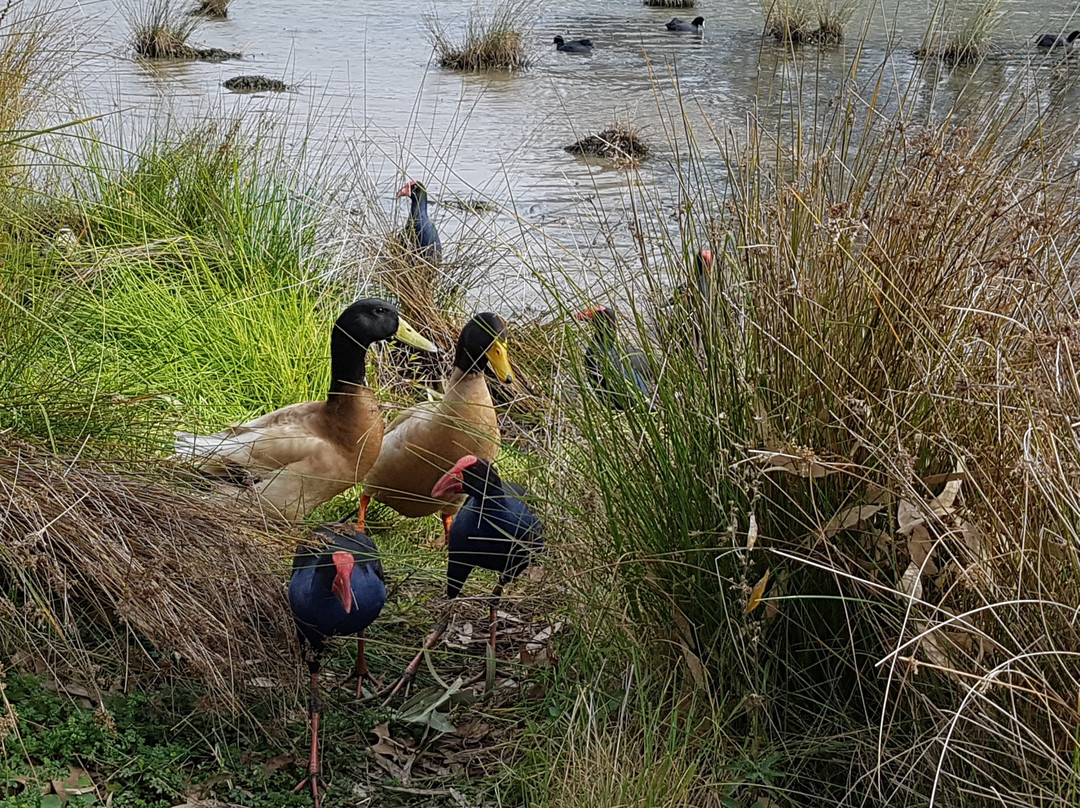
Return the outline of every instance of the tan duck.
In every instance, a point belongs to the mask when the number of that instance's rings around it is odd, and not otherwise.
[[[441,512],[447,533],[453,516],[464,501],[463,496],[448,502],[432,498],[431,492],[437,482],[461,458],[468,455],[493,460],[498,450],[500,435],[494,407],[484,374],[489,364],[500,381],[509,382],[512,378],[506,340],[506,324],[498,314],[482,313],[473,317],[462,330],[457,341],[454,366],[445,384],[445,394],[441,401],[421,403],[404,411],[385,429],[380,456],[364,478],[359,517],[359,529],[364,530],[367,506],[372,498],[387,505],[405,517],[419,517]]]
[[[381,447],[384,425],[374,393],[366,384],[366,352],[373,342],[395,338],[429,352],[437,348],[402,319],[393,303],[370,297],[353,303],[338,317],[331,335],[331,382],[327,400],[292,404],[250,421],[207,436],[176,432],[175,457],[191,461],[199,470],[230,483],[219,488],[219,493],[261,508],[265,515],[275,520],[298,521],[316,507],[361,481],[376,460]]]

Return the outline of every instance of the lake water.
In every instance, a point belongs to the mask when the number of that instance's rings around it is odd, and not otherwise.
[[[675,211],[680,177],[667,134],[680,114],[670,75],[677,72],[682,104],[707,163],[722,164],[711,134],[738,139],[752,111],[766,121],[801,92],[804,114],[812,114],[815,99],[827,104],[850,71],[859,83],[884,77],[883,90],[896,96],[913,83],[923,107],[948,110],[968,83],[977,85],[976,97],[993,96],[1022,70],[1040,103],[1046,104],[1067,60],[1038,53],[1031,43],[1035,34],[1080,27],[1076,4],[1030,0],[1006,0],[989,62],[979,69],[920,64],[913,55],[939,5],[915,0],[865,5],[873,12],[855,15],[845,46],[787,48],[762,37],[762,7],[746,0],[701,0],[694,10],[649,9],[636,0],[551,0],[538,4],[528,37],[536,56],[534,68],[520,75],[464,75],[439,69],[434,63],[424,18],[434,14],[451,32],[461,29],[473,0],[457,0],[411,5],[375,0],[232,0],[227,21],[206,21],[191,41],[245,53],[241,61],[146,63],[131,59],[122,5],[101,0],[72,8],[92,40],[71,80],[79,114],[106,114],[127,139],[165,120],[189,121],[210,115],[270,119],[329,165],[355,175],[353,208],[376,203],[398,226],[405,220],[406,204],[392,197],[405,176],[425,181],[435,199],[484,197],[497,203],[499,211],[479,217],[438,206],[432,211],[448,249],[484,243],[502,255],[492,282],[476,292],[479,301],[511,310],[535,302],[537,283],[522,259],[543,254],[565,270],[563,282],[598,290],[616,256],[632,252],[628,206],[637,190],[654,191]],[[617,116],[641,125],[658,152],[635,172],[590,164],[562,150],[577,137],[606,128]],[[258,72],[299,87],[294,93],[236,95],[221,86],[230,77]],[[595,52],[586,57],[557,53],[550,41],[555,34],[593,39]],[[700,13],[706,20],[704,37],[667,33],[663,24],[674,15],[689,19]],[[948,3],[947,16],[960,17],[969,6]]]

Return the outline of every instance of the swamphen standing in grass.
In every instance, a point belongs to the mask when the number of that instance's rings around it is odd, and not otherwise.
[[[364,631],[378,616],[386,600],[387,592],[376,546],[370,537],[359,531],[344,533],[322,526],[313,532],[327,543],[323,546],[300,546],[295,554],[288,590],[289,601],[311,676],[310,714],[311,724],[311,749],[308,776],[297,785],[294,793],[310,785],[316,808],[320,807],[321,787],[318,733],[322,703],[319,691],[319,674],[321,659],[327,639],[334,636],[357,636],[357,653],[355,669],[346,682],[356,676],[358,698],[365,680],[373,681],[367,669],[364,647]]]
[[[437,265],[441,259],[441,242],[436,228],[428,213],[428,196],[425,186],[415,181],[409,181],[397,192],[396,197],[408,197],[410,201],[410,212],[406,227],[406,237],[412,250],[427,262]]]
[[[592,321],[594,329],[592,340],[585,354],[586,364],[592,384],[606,404],[615,409],[625,410],[645,406],[652,409],[653,387],[651,370],[644,352],[635,346],[623,346],[619,338],[616,316],[612,310],[604,306],[596,306],[575,314],[575,319]]]
[[[391,691],[390,698],[404,685],[409,685],[416,674],[425,652],[436,644],[448,625],[453,601],[460,593],[468,576],[475,567],[499,573],[490,608],[489,644],[494,652],[497,628],[497,603],[504,589],[527,569],[534,554],[542,550],[544,540],[540,520],[517,495],[525,495],[521,487],[502,480],[490,461],[470,455],[460,459],[434,486],[431,496],[437,499],[450,498],[464,493],[469,498],[453,520],[449,535],[449,556],[447,576],[447,596],[450,601],[450,608]]]

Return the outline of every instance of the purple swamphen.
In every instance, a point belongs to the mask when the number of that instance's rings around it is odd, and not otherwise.
[[[397,192],[396,197],[408,197],[410,201],[410,211],[406,226],[406,235],[410,249],[427,262],[437,265],[441,259],[441,242],[436,228],[428,213],[428,194],[424,185],[415,181],[409,181]]]
[[[322,546],[302,545],[295,553],[288,589],[288,598],[311,677],[310,694],[311,746],[308,775],[296,786],[295,793],[310,784],[316,808],[320,807],[320,788],[326,788],[321,780],[318,735],[322,702],[319,690],[319,674],[322,654],[328,638],[335,636],[357,636],[357,652],[355,670],[345,681],[357,678],[357,697],[360,697],[364,680],[374,681],[367,669],[364,645],[364,631],[378,616],[386,601],[387,592],[376,546],[370,537],[359,531],[340,532],[324,525],[313,532],[326,543]]]
[[[449,555],[447,575],[447,596],[450,602],[444,616],[390,693],[388,700],[403,686],[410,686],[426,651],[434,647],[448,626],[454,599],[458,597],[467,578],[475,567],[499,573],[498,583],[494,589],[490,606],[489,643],[494,652],[497,626],[497,605],[503,589],[526,570],[535,554],[543,549],[544,539],[539,519],[520,498],[526,492],[519,486],[502,480],[490,461],[470,455],[462,458],[436,483],[430,495],[437,499],[453,497],[464,493],[469,497],[454,519],[449,534]]]
[[[625,410],[641,408],[653,409],[654,387],[652,371],[645,353],[636,346],[623,344],[619,337],[617,319],[613,310],[605,306],[594,306],[576,314],[575,319],[591,321],[594,328],[592,340],[585,354],[586,366],[592,385],[606,405],[613,410]]]

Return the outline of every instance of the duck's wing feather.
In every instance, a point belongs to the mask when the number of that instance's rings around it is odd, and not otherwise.
[[[238,467],[254,470],[273,470],[285,468],[295,463],[336,451],[330,442],[319,433],[323,402],[305,402],[283,408],[243,424],[232,426],[215,434],[203,436],[177,431],[174,450],[177,457],[193,462],[202,471],[212,474],[230,474]]]

